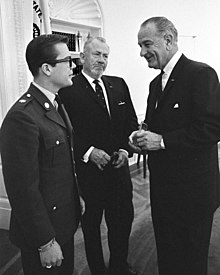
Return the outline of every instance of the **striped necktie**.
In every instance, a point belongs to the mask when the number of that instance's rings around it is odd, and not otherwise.
[[[103,92],[103,90],[99,83],[99,80],[95,79],[93,82],[95,85],[95,89],[97,97],[99,100],[104,109],[108,110],[107,109],[107,107]]]

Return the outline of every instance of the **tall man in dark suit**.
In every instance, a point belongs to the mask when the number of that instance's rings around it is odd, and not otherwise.
[[[140,55],[146,59],[150,68],[164,70],[150,84],[150,90],[145,121],[148,125],[149,131],[135,131],[130,137],[141,149],[148,151],[148,165],[150,173],[150,191],[153,223],[155,234],[158,256],[159,274],[164,275],[207,275],[207,259],[213,215],[220,202],[220,193],[217,143],[220,139],[220,89],[219,82],[216,72],[206,64],[190,60],[183,55],[178,49],[177,42],[177,31],[173,23],[163,17],[153,17],[142,23],[138,35],[138,43],[141,49]]]
[[[74,266],[74,233],[78,226],[80,214],[80,208],[78,192],[74,171],[73,148],[71,148],[70,132],[68,133],[66,124],[54,106],[55,95],[60,88],[71,85],[73,63],[67,46],[68,38],[57,35],[42,35],[32,40],[28,45],[26,51],[26,59],[30,70],[34,78],[28,90],[10,109],[3,122],[1,130],[1,152],[4,180],[9,200],[12,208],[10,226],[10,240],[21,249],[21,255],[24,274],[37,274],[72,275]]]
[[[81,194],[86,203],[85,212],[82,218],[82,227],[84,235],[86,253],[89,267],[93,275],[104,275],[106,271],[102,249],[100,231],[100,225],[104,211],[106,223],[108,228],[108,242],[110,251],[109,274],[122,275],[137,274],[128,268],[127,259],[129,238],[133,217],[132,190],[132,185],[129,172],[128,159],[130,149],[128,143],[128,138],[131,133],[137,126],[137,119],[127,86],[125,82],[122,78],[110,76],[102,76],[107,64],[110,49],[103,38],[92,38],[85,42],[83,53],[79,54],[83,65],[83,70],[81,74],[73,78],[73,86],[63,89],[60,94],[72,122],[76,135],[75,147],[76,157],[76,164]]]

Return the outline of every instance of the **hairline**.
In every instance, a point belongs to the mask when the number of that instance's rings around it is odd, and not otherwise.
[[[162,34],[171,33],[174,37],[175,41],[178,41],[178,34],[177,30],[172,22],[165,17],[152,17],[144,21],[141,25],[141,27],[145,27],[150,24],[154,24],[154,25],[156,29],[157,34],[164,35]]]
[[[89,50],[89,46],[91,45],[93,41],[97,40],[104,44],[106,44],[108,48],[109,48],[109,47],[106,42],[106,39],[102,37],[91,37],[87,39],[84,44],[83,49],[83,53],[85,53]]]

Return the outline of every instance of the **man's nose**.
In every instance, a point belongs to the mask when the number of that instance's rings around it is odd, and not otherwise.
[[[73,62],[72,61],[71,68],[71,69],[75,69],[76,68],[76,64]]]
[[[147,52],[147,50],[142,47],[140,51],[140,55],[141,57],[145,56],[145,55]]]
[[[105,59],[103,55],[100,55],[98,58],[98,62],[104,63],[105,61]]]

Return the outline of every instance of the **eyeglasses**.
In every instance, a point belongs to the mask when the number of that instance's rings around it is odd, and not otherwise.
[[[67,57],[63,59],[48,60],[43,63],[46,63],[53,64],[65,62],[69,62],[69,67],[72,68],[72,67],[74,68],[76,67],[74,61],[73,63],[73,58],[70,56]]]

